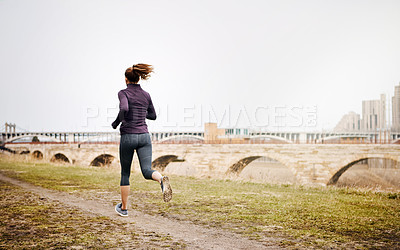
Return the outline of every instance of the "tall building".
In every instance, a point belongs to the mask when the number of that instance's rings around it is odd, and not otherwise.
[[[380,99],[378,100],[367,100],[362,102],[362,120],[361,129],[364,131],[378,131],[386,129],[386,98],[384,94],[381,94]]]
[[[351,132],[360,131],[361,129],[361,122],[360,115],[354,112],[348,112],[350,113],[344,115],[334,129],[335,132]]]
[[[225,129],[221,129],[217,127],[217,123],[205,123],[204,125],[205,129],[204,132],[204,136],[206,141],[217,141],[223,139],[223,138],[225,135]]]
[[[392,131],[396,132],[400,132],[400,82],[398,86],[395,86],[394,95],[392,98]]]

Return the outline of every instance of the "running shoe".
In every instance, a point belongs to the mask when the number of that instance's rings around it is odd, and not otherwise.
[[[169,178],[167,176],[163,176],[161,180],[161,187],[163,195],[163,199],[165,202],[169,202],[172,198],[172,190],[171,186],[169,182]]]
[[[128,216],[128,212],[126,208],[125,210],[123,209],[122,208],[122,203],[118,203],[115,207],[115,211],[121,216]]]

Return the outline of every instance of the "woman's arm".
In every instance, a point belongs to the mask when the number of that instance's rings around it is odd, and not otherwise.
[[[116,129],[119,124],[120,124],[119,115],[118,115],[115,121],[111,124],[113,129]]]
[[[149,104],[147,110],[146,118],[150,120],[156,120],[157,117],[156,114],[152,101],[150,95],[149,96]]]
[[[116,119],[112,124],[113,129],[116,129],[119,124],[125,120],[125,112],[126,114],[129,110],[129,107],[127,97],[123,92],[122,90],[118,93],[118,97],[120,102],[119,109],[120,109],[118,115]]]

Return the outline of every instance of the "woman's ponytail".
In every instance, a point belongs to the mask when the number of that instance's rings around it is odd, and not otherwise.
[[[139,82],[140,79],[146,80],[150,77],[150,73],[154,72],[153,71],[153,66],[151,65],[139,63],[140,64],[136,64],[129,68],[125,70],[125,76],[128,80],[130,82],[135,83]]]

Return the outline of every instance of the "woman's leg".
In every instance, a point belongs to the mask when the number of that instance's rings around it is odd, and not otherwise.
[[[154,171],[152,174],[152,179],[160,183],[161,185],[162,176],[158,171]]]
[[[141,134],[140,136],[139,147],[137,148],[137,152],[139,160],[142,173],[145,178],[154,180],[160,183],[161,185],[162,176],[158,171],[154,170],[151,169],[152,159],[152,148],[151,139],[149,134]]]
[[[139,145],[137,148],[137,152],[140,164],[141,169],[143,176],[147,179],[151,179],[159,182],[161,185],[163,196],[164,201],[167,202],[171,200],[172,196],[172,190],[169,181],[168,177],[164,177],[157,171],[151,169],[152,159],[152,148],[151,139],[149,134],[142,134],[139,141]]]
[[[149,134],[140,134],[139,139],[139,145],[136,149],[142,173],[145,179],[151,179],[157,181],[161,184],[161,178],[162,178],[161,174],[157,171],[151,169],[152,161],[152,148],[151,139]]]
[[[122,186],[120,187],[121,191],[121,196],[122,204],[121,209],[126,210],[127,208],[129,194],[130,190],[130,186]]]
[[[134,154],[135,144],[137,144],[137,140],[135,141],[134,135],[130,135],[126,134],[121,136],[119,152],[120,154],[121,174],[121,178],[120,185],[121,191],[122,209],[127,209],[128,200],[130,188],[129,177],[130,177],[131,167],[133,156]]]

